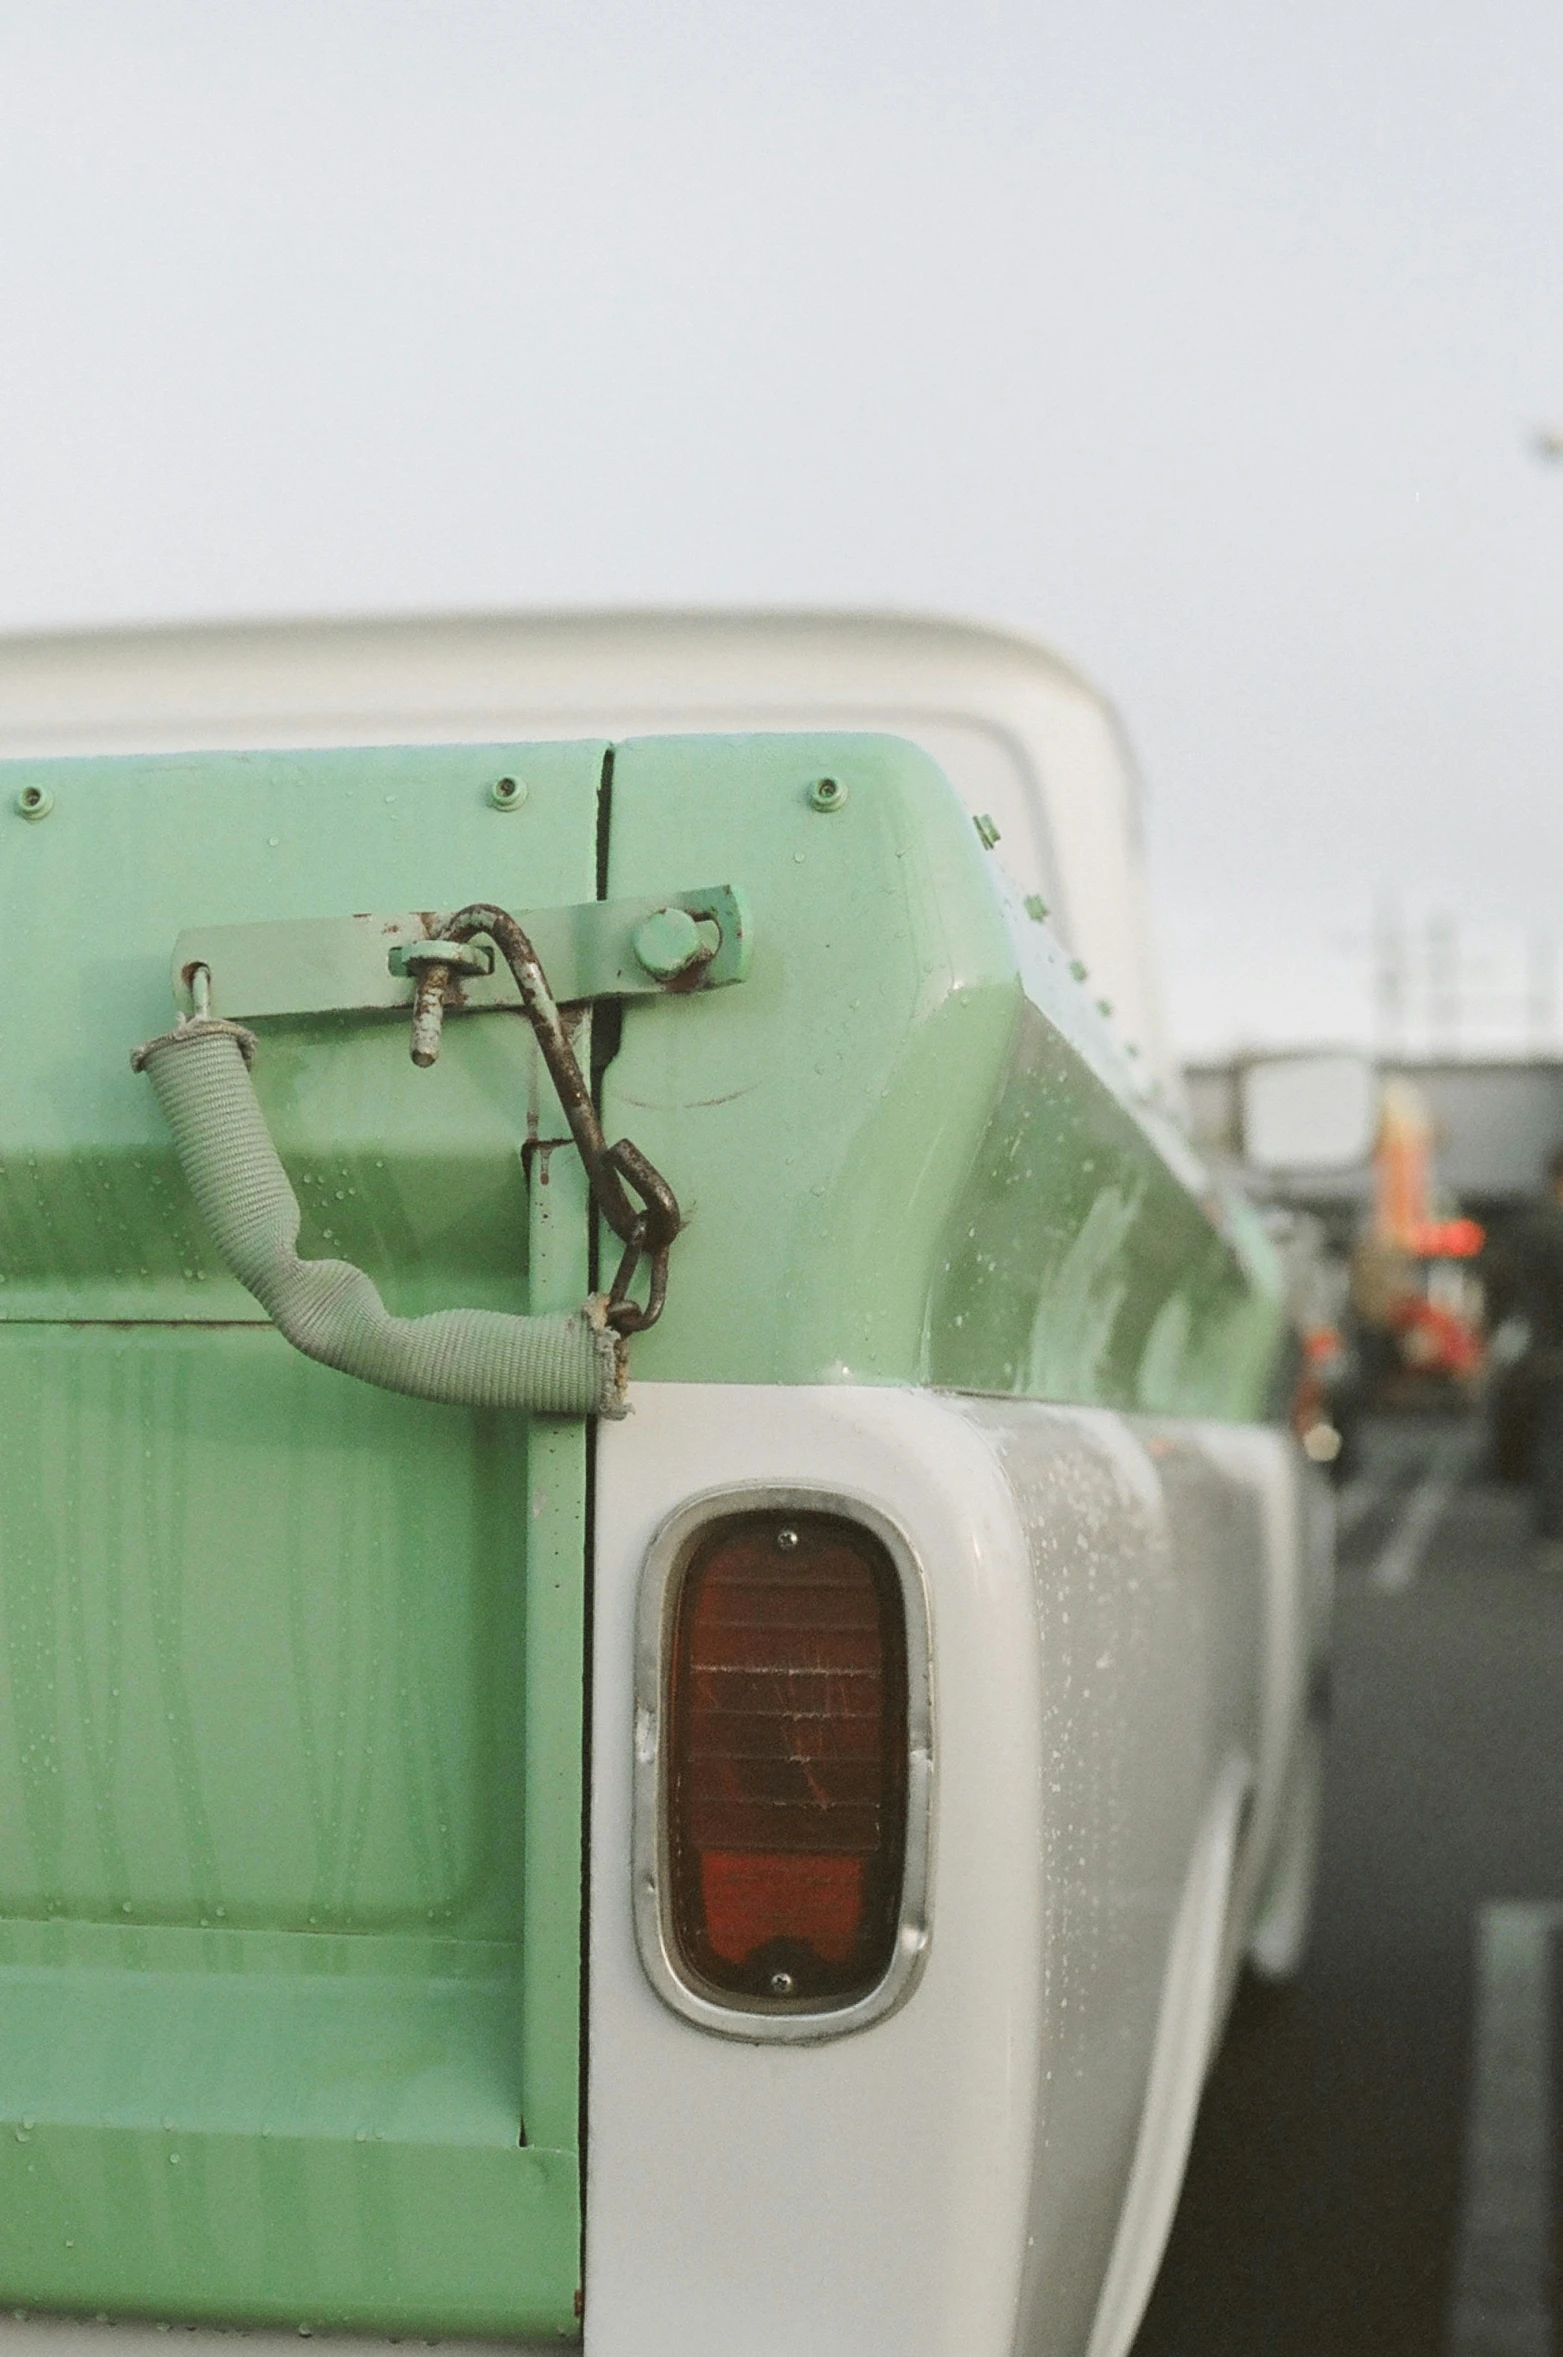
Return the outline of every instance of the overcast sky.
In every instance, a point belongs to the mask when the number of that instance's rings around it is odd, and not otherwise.
[[[11,0],[0,12],[0,629],[193,616],[605,602],[867,603],[981,616],[1033,629],[1086,667],[1120,704],[1147,776],[1159,924],[1183,1043],[1349,1031],[1367,1020],[1366,961],[1352,946],[1385,891],[1417,918],[1446,910],[1491,953],[1563,924],[1563,470],[1531,455],[1533,427],[1563,416],[1563,11],[1554,0],[1313,0],[1304,8],[1231,0],[791,1],[763,10],[672,0]]]

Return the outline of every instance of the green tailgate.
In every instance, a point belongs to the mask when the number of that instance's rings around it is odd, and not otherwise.
[[[190,1207],[151,1088],[129,1073],[130,1048],[170,1022],[169,953],[183,928],[502,901],[514,907],[590,901],[596,892],[600,746],[8,764],[0,830],[11,957],[0,1122],[0,2072],[0,2295],[9,2306],[481,2334],[578,2334],[581,1741],[585,1438],[581,1423],[466,1412],[379,1392],[298,1358],[220,1266]],[[322,1016],[266,1024],[255,1079],[307,1213],[303,1250],[359,1260],[395,1307],[578,1308],[587,1288],[587,1223],[579,1172],[516,1016],[453,1026],[438,1067],[414,1072],[404,1023]],[[525,777],[522,807],[497,808],[489,789],[504,774]],[[54,798],[36,824],[17,814],[29,783]]]

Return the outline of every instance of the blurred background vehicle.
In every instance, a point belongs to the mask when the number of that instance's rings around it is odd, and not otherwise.
[[[1190,1068],[1186,1076],[1195,1135],[1267,1208],[1278,1239],[1284,1238],[1302,1357],[1294,1418],[1309,1450],[1343,1479],[1357,1467],[1356,1426],[1363,1413],[1467,1408],[1482,1400],[1489,1369],[1484,1264],[1490,1222],[1501,1236],[1535,1194],[1536,1137],[1546,1132],[1563,1080],[1557,1067],[1445,1065],[1424,1071],[1387,1068],[1355,1050],[1321,1048]],[[1497,1351],[1495,1450],[1507,1466],[1522,1462],[1523,1384],[1511,1331]],[[1461,1189],[1455,1171],[1477,1183]]]

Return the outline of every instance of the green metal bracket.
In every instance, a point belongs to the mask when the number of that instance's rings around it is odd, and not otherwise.
[[[175,1003],[188,1012],[194,1008],[193,980],[204,967],[209,1013],[229,1019],[402,1010],[411,1007],[422,946],[438,939],[438,913],[409,913],[196,928],[180,934],[172,958]],[[723,884],[659,899],[616,900],[517,912],[560,1004],[702,991],[739,982],[748,974],[753,931],[743,893]],[[463,948],[459,1008],[471,1011],[520,1006],[519,992],[507,965],[482,941]]]

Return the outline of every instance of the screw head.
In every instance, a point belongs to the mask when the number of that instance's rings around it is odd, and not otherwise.
[[[776,1533],[776,1545],[779,1550],[785,1552],[795,1551],[800,1544],[800,1536],[795,1527],[784,1526]]]
[[[813,809],[826,814],[839,810],[847,803],[848,789],[843,782],[833,777],[823,777],[814,781],[808,790],[808,799]]]
[[[796,1992],[796,1983],[793,1975],[783,1970],[779,1970],[769,1975],[769,1992],[777,1999],[791,1998]]]
[[[28,784],[19,789],[15,799],[15,808],[24,819],[35,821],[45,818],[55,806],[52,792],[46,787],[35,784]]]
[[[512,776],[503,776],[494,781],[489,791],[490,802],[497,809],[508,811],[518,809],[526,799],[527,789],[524,781]]]

